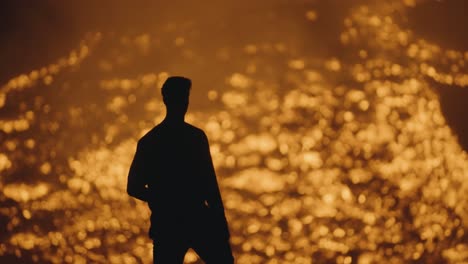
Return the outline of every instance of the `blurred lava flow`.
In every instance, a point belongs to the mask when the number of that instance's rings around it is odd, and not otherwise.
[[[299,57],[281,43],[254,44],[232,51],[237,69],[227,74],[223,88],[206,91],[207,99],[217,107],[190,110],[187,120],[207,131],[231,229],[233,250],[239,263],[466,263],[468,259],[468,159],[444,119],[434,86],[440,83],[468,86],[468,53],[445,49],[417,37],[405,24],[403,17],[407,8],[417,2],[404,0],[354,7],[344,20],[344,28],[339,37],[343,50],[342,55],[326,59]],[[146,72],[138,67],[138,61],[159,50],[178,53],[197,61],[196,53],[182,37],[168,44],[152,33],[135,36],[92,33],[68,55],[47,66],[15,77],[0,88],[1,121],[0,186],[0,259],[17,263],[150,263],[152,245],[147,235],[149,212],[145,205],[128,197],[125,191],[127,172],[139,137],[164,117],[164,110],[157,88],[172,73],[163,70]],[[201,263],[191,250],[186,257],[186,263]],[[307,11],[306,17],[312,20],[321,12]]]

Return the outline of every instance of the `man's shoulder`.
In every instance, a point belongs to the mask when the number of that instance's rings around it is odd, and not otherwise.
[[[175,135],[181,132],[186,135],[188,134],[199,139],[203,140],[208,139],[203,129],[189,123],[184,123],[182,127],[178,127],[179,131],[175,131],[171,129],[169,129],[161,123],[154,127],[146,133],[139,139],[138,143],[144,144],[149,142],[153,142],[161,137],[170,137]]]
[[[195,142],[199,142],[203,144],[207,142],[208,141],[207,136],[203,129],[200,128],[188,123],[185,123],[186,132],[189,138],[192,138]]]
[[[138,143],[144,143],[150,141],[151,141],[155,138],[157,138],[160,133],[161,128],[161,124],[158,124],[143,135],[138,141]]]
[[[200,128],[193,125],[189,123],[185,123],[185,126],[187,130],[195,135],[204,137],[205,136],[205,132]]]

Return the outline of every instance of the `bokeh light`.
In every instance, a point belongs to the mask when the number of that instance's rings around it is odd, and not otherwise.
[[[468,85],[468,52],[449,49],[421,38],[410,29],[405,21],[407,10],[427,1],[405,0],[356,1],[340,22],[342,27],[335,38],[341,49],[331,56],[312,54],[287,41],[288,32],[282,33],[285,41],[255,41],[228,46],[205,47],[197,35],[197,24],[170,23],[159,29],[139,34],[127,33],[91,32],[71,51],[54,62],[12,78],[0,87],[0,205],[0,263],[150,263],[153,246],[148,238],[149,212],[147,205],[126,196],[126,177],[138,138],[164,117],[164,108],[158,90],[167,77],[173,74],[194,75],[194,93],[187,120],[205,130],[208,136],[230,227],[233,250],[238,264],[313,263],[362,264],[381,263],[468,263],[468,158],[446,121],[435,89],[437,85],[455,85],[465,89]],[[312,28],[325,15],[318,1],[311,1],[310,9],[302,10],[302,19]],[[186,257],[186,263],[202,263],[191,250]],[[213,71],[208,73],[197,72],[199,67]]]

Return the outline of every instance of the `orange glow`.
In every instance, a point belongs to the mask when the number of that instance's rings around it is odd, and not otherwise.
[[[437,94],[432,90],[434,84],[454,84],[465,89],[468,85],[468,53],[444,48],[420,38],[396,18],[421,2],[413,0],[393,0],[380,3],[353,7],[342,21],[343,29],[337,37],[346,56],[338,54],[325,58],[299,54],[286,43],[244,43],[236,48],[215,47],[212,52],[218,54],[218,61],[232,61],[223,83],[203,88],[194,83],[192,98],[197,98],[186,120],[205,130],[209,138],[232,236],[231,241],[238,264],[272,263],[360,263],[424,263],[432,258],[449,263],[468,262],[466,234],[468,219],[468,157],[462,149],[443,116]],[[156,33],[116,36],[102,33],[89,34],[75,49],[55,62],[12,78],[0,87],[0,111],[9,111],[0,122],[1,141],[0,146],[0,221],[5,222],[7,234],[0,235],[0,256],[30,257],[36,263],[150,263],[153,246],[147,236],[149,213],[147,206],[128,197],[125,191],[127,172],[139,137],[164,117],[164,106],[159,95],[161,83],[185,64],[181,62],[166,68],[138,68],[151,53],[160,56],[170,47],[193,68],[197,67],[200,54],[192,35],[168,27],[167,32],[176,33],[165,41]],[[323,17],[319,9],[310,9],[302,18],[312,25]],[[200,263],[197,255],[190,250],[185,259],[186,263]],[[80,75],[81,67],[89,67],[94,70]],[[94,92],[84,96],[81,88]]]

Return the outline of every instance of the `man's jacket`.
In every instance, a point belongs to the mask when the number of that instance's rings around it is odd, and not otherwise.
[[[207,223],[212,226],[212,231],[229,239],[229,232],[224,212],[224,208],[219,189],[210,153],[208,140],[203,130],[186,123],[171,124],[163,121],[141,138],[138,142],[137,149],[129,172],[127,190],[128,194],[136,198],[147,202],[152,212],[151,219],[150,237],[154,239],[158,237],[173,236],[188,232],[198,224]]]

